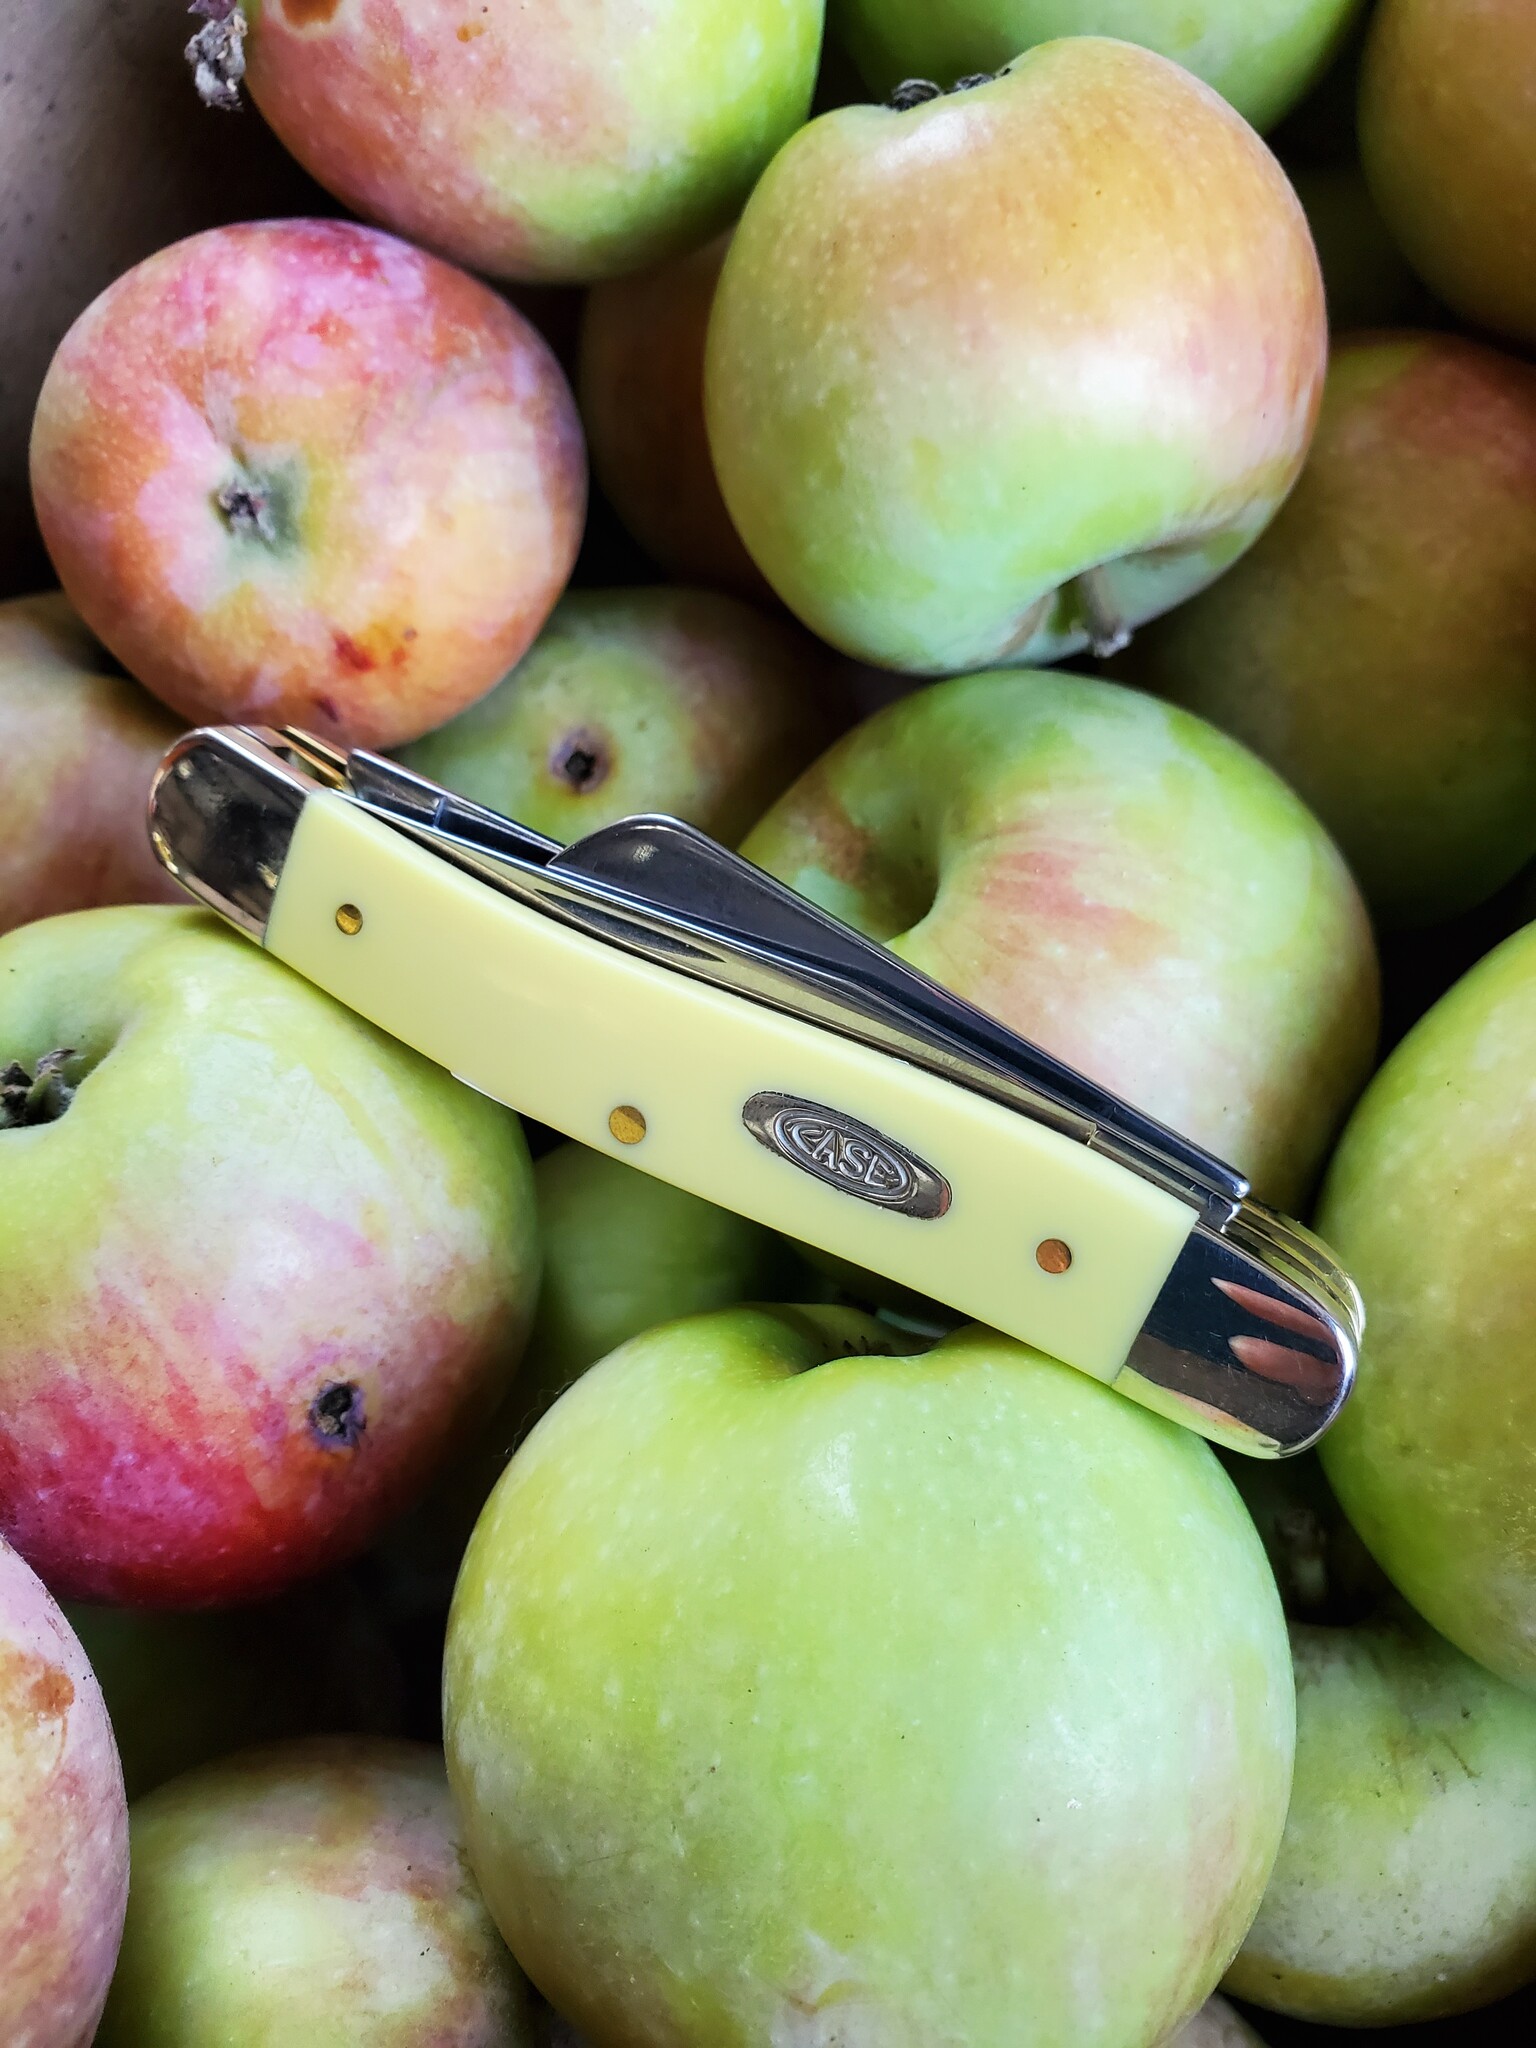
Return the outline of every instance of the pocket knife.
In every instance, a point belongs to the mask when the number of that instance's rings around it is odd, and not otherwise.
[[[965,1002],[687,824],[659,814],[628,817],[565,847],[368,751],[341,752],[299,731],[216,726],[188,733],[165,756],[149,801],[152,845],[180,884],[295,971],[476,1089],[599,1150],[1028,1343],[1222,1445],[1262,1457],[1288,1456],[1314,1443],[1340,1409],[1353,1380],[1364,1315],[1355,1285],[1317,1237],[1254,1199],[1239,1173]]]

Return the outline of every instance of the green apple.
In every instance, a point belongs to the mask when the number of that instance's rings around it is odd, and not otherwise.
[[[889,1357],[895,1333],[849,1309],[743,1308],[663,1326],[612,1353],[555,1405],[515,1456],[476,1528],[455,1595],[445,1662],[446,1747],[472,1865],[503,1934],[541,1991],[601,2048],[644,2039],[678,2047],[852,2041],[1022,2048],[1153,2048],[1212,1990],[1255,1910],[1282,1831],[1293,1745],[1293,1698],[1280,1604],[1254,1527],[1208,1446],[1087,1377],[973,1325],[921,1357]]]
[[[1511,878],[1536,849],[1536,535],[1536,368],[1456,335],[1403,334],[1346,340],[1335,352],[1317,436],[1299,487],[1251,555],[1210,591],[1138,638],[1123,672],[1200,713],[1255,748],[1299,790],[1337,837],[1379,915],[1390,924],[1428,924],[1476,904]]]
[[[910,107],[842,107],[808,124],[780,152],[750,197],[727,254],[706,337],[705,398],[710,447],[727,508],[751,555],[787,606],[836,648],[881,666],[928,674],[1050,660],[1089,645],[1100,651],[1212,581],[1265,527],[1299,472],[1320,397],[1327,341],[1321,278],[1301,207],[1273,156],[1234,110],[1174,63],[1123,42],[1077,36],[1031,49],[996,79]]]
[[[525,2048],[530,2039],[525,1987],[467,1870],[438,1750],[421,1744],[351,1739],[316,1739],[255,1749],[184,1775],[136,1803],[132,1813],[133,1884],[121,1955],[95,2048],[294,2048]]]
[[[1400,1591],[1437,1630],[1473,1659],[1529,1692],[1536,1692],[1536,1089],[1536,925],[1530,925],[1478,964],[1416,1026],[1378,1073],[1345,1132],[1324,1189],[1318,1224],[1362,1287],[1368,1324],[1355,1394],[1322,1446],[1323,1465],[1349,1519]]]
[[[1290,1635],[1298,1695],[1295,1776],[1283,1844],[1259,1913],[1225,1982],[1235,1996],[1333,2027],[1399,2025],[1438,2018],[1489,2003],[1536,1976],[1536,1702],[1463,1656],[1406,1608],[1391,1608],[1351,1627],[1294,1623]]]
[[[724,595],[696,590],[641,588],[574,592],[564,598],[532,649],[485,699],[399,755],[408,766],[565,842],[634,812],[663,810],[733,843],[842,724],[833,662],[799,628]]]
[[[1296,797],[1254,757],[1200,721],[1138,693],[1070,674],[1001,672],[951,680],[901,699],[844,737],[768,814],[743,846],[750,858],[971,1001],[1145,1109],[1230,1159],[1282,1207],[1300,1201],[1370,1066],[1376,1029],[1375,958],[1365,913],[1336,849]]]
[[[1214,1995],[1178,2033],[1170,2037],[1164,2048],[1264,2048],[1261,2038],[1225,2000]]]
[[[830,0],[830,22],[851,49],[871,90],[884,97],[902,80],[916,77],[948,84],[966,75],[997,70],[1032,45],[1060,37],[1088,35],[1123,38],[1171,58],[1211,85],[1261,131],[1279,119],[1324,69],[1362,0],[945,0]]]
[[[206,913],[163,906],[88,910],[30,925],[0,940],[0,1526],[54,1588],[74,1598],[163,1606],[227,1605],[264,1596],[357,1554],[425,1488],[460,1434],[483,1427],[514,1370],[531,1311],[537,1271],[530,1164],[517,1118],[357,1018]]]

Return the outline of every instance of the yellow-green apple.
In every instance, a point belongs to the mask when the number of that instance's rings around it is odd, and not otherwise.
[[[1406,262],[1382,218],[1357,162],[1305,164],[1290,173],[1305,211],[1323,275],[1330,330],[1335,336],[1354,330],[1433,323],[1434,303]]]
[[[564,376],[537,332],[489,288],[447,264],[357,223],[309,220],[249,224],[201,233],[151,257],[117,280],[77,320],[58,348],[40,394],[31,448],[37,515],[62,583],[88,625],[134,675],[187,719],[292,723],[364,745],[410,740],[480,697],[531,642],[568,577],[580,538],[586,478],[580,426]]]
[[[1080,36],[1032,49],[996,79],[908,107],[843,107],[809,124],[780,152],[749,200],[725,260],[706,339],[705,401],[710,445],[725,501],[748,550],[781,598],[833,646],[883,666],[930,674],[1052,659],[1090,644],[1101,651],[1209,582],[1262,531],[1299,471],[1321,392],[1327,339],[1321,278],[1301,207],[1275,160],[1247,124],[1210,89],[1167,60],[1123,42]]]
[[[705,240],[728,222],[779,145],[804,119],[812,97],[822,30],[823,0],[551,0],[531,11],[522,0],[481,0],[456,12],[433,0],[246,0],[248,86],[261,111],[302,164],[352,209],[478,269],[507,278],[585,281],[638,268]]]
[[[106,1995],[121,1932],[128,1884],[128,1827],[122,1775],[105,1705],[84,1653],[48,1591],[15,1551],[0,1538],[0,2037],[12,2048],[87,2048]]]
[[[0,1528],[58,1592],[79,1598],[164,1606],[226,1604],[262,1596],[358,1552],[427,1485],[458,1432],[476,1430],[499,1402],[525,1333],[537,1266],[529,1160],[517,1118],[367,1025],[203,913],[164,906],[90,910],[26,926],[0,943]]]
[[[472,1866],[509,1945],[544,1994],[594,2041],[716,2048],[723,2042],[1009,2043],[1011,2048],[1153,2048],[1210,1993],[1253,1915],[1281,1835],[1291,1767],[1293,1704],[1282,1612],[1254,1526],[1207,1445],[1069,1369],[973,1325],[921,1356],[889,1356],[896,1334],[850,1309],[740,1308],[662,1326],[608,1356],[563,1396],[517,1452],[476,1527],[455,1594],[444,1669],[448,1759]]]
[[[1324,1188],[1319,1224],[1363,1289],[1368,1322],[1354,1398],[1322,1446],[1323,1465],[1346,1514],[1389,1577],[1430,1624],[1470,1657],[1529,1692],[1536,1692],[1536,1086],[1536,925],[1530,925],[1479,963],[1417,1024],[1375,1077],[1344,1134]]]
[[[940,7],[927,0],[830,0],[830,25],[846,41],[871,89],[882,97],[913,76],[947,85],[967,75],[997,71],[1025,49],[1054,38],[1087,35],[1122,38],[1174,60],[1211,85],[1261,131],[1279,119],[1324,69],[1362,0],[952,0]]]
[[[1293,1622],[1290,1638],[1298,1691],[1295,1775],[1282,1849],[1254,1924],[1225,1982],[1234,1995],[1332,2027],[1402,2025],[1462,2012],[1491,2002],[1536,1976],[1536,1702],[1462,1655],[1399,1602],[1351,1626]]]
[[[1438,296],[1468,320],[1528,344],[1536,342],[1536,155],[1531,142],[1536,86],[1536,13],[1527,0],[1382,0],[1375,12],[1361,77],[1359,132],[1363,163],[1381,211],[1411,262]]]
[[[149,847],[144,808],[152,773],[178,729],[177,723],[133,683],[117,674],[60,593],[52,592],[0,604],[0,759],[5,765],[5,809],[0,824],[0,931],[63,911],[127,901],[168,900],[178,893]]]
[[[634,811],[669,811],[733,843],[846,721],[838,664],[797,626],[720,593],[641,587],[568,593],[528,655],[481,701],[401,754],[410,766],[553,837],[569,841]]]
[[[848,734],[780,800],[743,844],[747,857],[1028,1037],[1235,1163],[1269,1201],[1299,1203],[1372,1062],[1377,1014],[1375,955],[1364,909],[1335,846],[1295,796],[1252,755],[1201,721],[1137,692],[1071,674],[997,672],[947,681],[901,699]]]
[[[1404,334],[1347,340],[1334,352],[1319,429],[1299,487],[1254,552],[1215,587],[1140,637],[1121,671],[1193,709],[1252,746],[1290,781],[1335,834],[1379,917],[1393,924],[1431,923],[1473,906],[1511,878],[1536,850],[1536,368],[1455,335]]]
[[[528,2048],[527,1992],[467,1869],[438,1749],[414,1742],[321,1738],[254,1749],[184,1775],[135,1803],[132,1815],[133,1885],[119,1962],[96,2048],[210,2048],[214,2042],[265,2048],[301,2041],[322,2048]]]
[[[703,391],[705,336],[729,236],[721,236],[703,247],[638,274],[594,285],[588,296],[581,329],[576,385],[596,479],[633,538],[667,573],[681,580],[761,599],[771,593],[731,523],[720,494],[705,429]]]
[[[355,1730],[392,1735],[403,1727],[403,1679],[373,1606],[349,1573],[331,1573],[269,1602],[217,1610],[177,1612],[69,1603],[64,1609],[102,1689],[117,1742],[129,1801],[192,1768],[252,1744],[290,1737]]]
[[[1214,1995],[1178,2033],[1169,2038],[1166,2048],[1265,2048],[1259,2036],[1225,1999]]]

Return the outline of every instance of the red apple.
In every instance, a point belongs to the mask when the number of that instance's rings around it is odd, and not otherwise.
[[[175,245],[127,272],[81,315],[60,345],[38,400],[31,469],[39,519],[62,583],[88,625],[132,673],[188,720],[294,723],[363,745],[396,745],[442,722],[484,693],[531,642],[569,575],[580,536],[585,484],[580,428],[566,383],[544,341],[507,303],[464,273],[376,231],[342,222],[292,221],[217,229]]]
[[[526,1330],[536,1269],[530,1165],[516,1118],[370,1027],[203,913],[162,907],[90,910],[28,926],[1,940],[0,1190],[0,1527],[56,1589],[70,1597],[168,1606],[230,1603],[262,1596],[356,1553],[423,1490],[459,1435],[477,1429],[502,1396]]]
[[[1536,11],[1527,0],[1381,0],[1374,17],[1362,73],[1358,129],[1364,165],[1378,204],[1406,254],[1433,290],[1466,319],[1522,342],[1536,344],[1536,153],[1531,144],[1536,100]]]
[[[1377,1016],[1376,966],[1366,914],[1336,848],[1296,797],[1254,757],[1201,721],[1135,692],[1070,674],[997,672],[952,680],[903,698],[844,738],[777,803],[743,845],[747,856],[997,1017],[1247,1171],[1263,1196],[1284,1206],[1300,1202],[1371,1065]]]
[[[781,598],[826,640],[861,659],[926,675],[1052,659],[1090,644],[1101,651],[1213,580],[1263,529],[1297,476],[1315,419],[1327,348],[1322,283],[1302,210],[1277,163],[1241,116],[1179,66],[1127,43],[1079,36],[1035,47],[990,81],[909,107],[843,107],[809,124],[779,154],[748,201],[725,262],[708,330],[705,385],[709,439],[724,499],[748,550]]]
[[[0,932],[58,912],[126,901],[170,900],[180,894],[150,850],[144,810],[151,777],[179,725],[133,683],[110,672],[111,666],[59,592],[0,603],[0,758],[5,764],[5,804],[0,816]]]
[[[1292,783],[1334,833],[1379,915],[1392,924],[1431,923],[1473,906],[1509,880],[1536,850],[1536,368],[1482,345],[1450,335],[1395,335],[1346,340],[1335,352],[1317,436],[1299,486],[1255,551],[1212,589],[1140,637],[1124,669],[1252,746]]]
[[[107,1991],[122,1929],[128,1882],[128,1829],[121,1768],[102,1697],[84,1653],[47,1590],[16,1553],[0,1539],[0,2036],[9,2048],[88,2048]]]

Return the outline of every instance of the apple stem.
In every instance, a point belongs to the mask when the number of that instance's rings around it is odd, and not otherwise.
[[[1133,639],[1133,629],[1118,610],[1109,592],[1105,571],[1101,568],[1094,568],[1083,572],[1075,578],[1072,586],[1077,599],[1082,623],[1087,632],[1090,652],[1103,661],[1124,650]]]
[[[271,546],[278,538],[276,522],[272,511],[270,491],[246,477],[242,476],[229,480],[218,493],[216,500],[232,531],[239,536],[258,538]]]
[[[246,71],[244,44],[249,27],[244,12],[235,0],[194,0],[187,12],[203,18],[204,24],[185,46],[184,57],[193,70],[195,87],[204,105],[223,111],[241,112],[240,86]]]
[[[74,1048],[60,1048],[41,1056],[32,1074],[19,1062],[12,1062],[0,1070],[0,1130],[55,1122],[65,1114],[77,1089],[65,1080],[63,1070],[66,1064],[78,1056]]]

